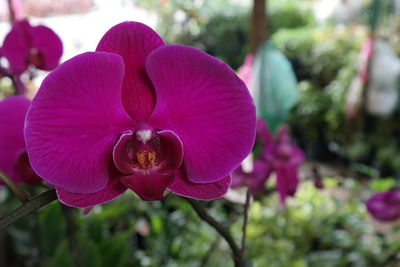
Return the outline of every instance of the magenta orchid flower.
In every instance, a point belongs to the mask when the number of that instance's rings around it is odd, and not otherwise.
[[[33,170],[29,163],[23,132],[25,118],[31,101],[23,96],[15,96],[4,99],[0,103],[0,169],[16,183],[38,184],[41,180]]]
[[[272,166],[266,163],[263,157],[264,150],[268,147],[273,144],[273,137],[265,121],[261,119],[257,119],[256,137],[255,141],[254,150],[254,157],[253,170],[250,172],[245,172],[241,165],[232,172],[232,181],[231,188],[247,187],[252,195],[255,196],[261,194],[264,190],[264,186],[272,171],[273,171]]]
[[[27,20],[22,20],[15,23],[10,31],[5,37],[2,48],[2,53],[9,63],[11,73],[18,75],[24,72],[32,65],[39,69],[49,71],[58,66],[63,50],[62,42],[55,32],[49,28],[44,26],[31,26]]]
[[[375,218],[382,221],[392,221],[400,218],[400,190],[396,189],[392,189],[385,192],[375,194],[366,202],[366,206],[371,215]]]
[[[269,164],[273,167],[276,172],[277,180],[277,187],[280,197],[281,205],[285,205],[288,196],[294,196],[297,190],[298,184],[299,184],[298,169],[304,161],[304,154],[301,149],[291,144],[291,138],[289,134],[289,128],[286,126],[282,126],[278,131],[275,143],[264,150],[264,157]]]
[[[179,45],[166,45],[159,35],[144,24],[133,22],[125,22],[111,28],[100,41],[96,51],[79,55],[64,63],[47,76],[33,101],[27,116],[25,132],[29,156],[33,167],[44,180],[55,186],[60,201],[68,205],[78,207],[88,207],[112,200],[129,188],[144,200],[158,200],[163,198],[166,189],[176,194],[197,199],[215,199],[225,194],[231,182],[230,173],[250,152],[255,136],[255,107],[245,85],[226,64],[197,49]]]
[[[299,183],[298,170],[299,166],[304,162],[304,155],[300,148],[292,145],[287,126],[281,127],[275,139],[273,139],[272,135],[263,119],[257,119],[257,132],[255,145],[253,151],[255,159],[254,164],[253,171],[249,173],[245,173],[241,167],[237,168],[232,174],[233,176],[232,188],[236,188],[244,186],[249,188],[250,192],[254,195],[260,195],[264,190],[264,185],[272,172],[275,172],[277,177],[277,187],[280,197],[281,204],[284,205],[288,196],[294,196]]]

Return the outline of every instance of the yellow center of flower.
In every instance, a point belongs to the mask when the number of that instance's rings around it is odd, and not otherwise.
[[[144,169],[148,169],[154,166],[156,162],[156,154],[155,152],[145,151],[141,151],[136,153],[137,163],[138,161],[139,168]]]

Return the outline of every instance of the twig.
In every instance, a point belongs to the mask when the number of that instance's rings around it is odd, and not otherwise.
[[[21,203],[26,203],[28,200],[29,202],[29,197],[25,191],[23,190],[10,178],[2,171],[0,169],[0,178],[13,193],[14,193]]]
[[[197,214],[202,220],[206,222],[218,232],[226,241],[230,247],[232,251],[234,263],[235,263],[235,267],[241,267],[245,266],[244,263],[241,252],[238,246],[232,236],[229,230],[227,229],[212,217],[202,205],[197,201],[189,198],[185,198],[188,203],[190,204]]]
[[[31,199],[18,208],[14,210],[6,215],[1,217],[0,220],[0,230],[4,229],[5,228],[11,224],[16,222],[20,219],[30,214],[45,205],[48,204],[57,199],[57,197],[56,193],[54,189],[51,189]]]
[[[250,204],[251,195],[249,189],[247,189],[246,196],[246,200],[244,205],[244,209],[243,213],[244,217],[242,229],[242,238],[241,249],[241,253],[243,260],[245,257],[246,239],[246,234],[248,219],[248,212]]]
[[[76,221],[76,211],[75,209],[62,204],[61,207],[63,213],[66,220],[67,228],[67,232],[69,247],[71,255],[76,267],[80,267],[82,266],[81,261],[79,245],[77,238],[78,227]]]

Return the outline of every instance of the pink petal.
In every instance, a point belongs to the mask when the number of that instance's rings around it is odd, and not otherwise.
[[[385,195],[385,202],[389,204],[389,205],[398,206],[400,209],[400,190],[398,189],[391,189],[387,191]]]
[[[173,172],[152,172],[147,174],[140,172],[138,172],[132,175],[123,177],[122,176],[121,181],[125,186],[129,188],[137,194],[142,200],[149,201],[160,200],[164,198],[164,192],[167,187],[171,182],[174,177],[175,173]]]
[[[63,48],[62,41],[54,31],[47,27],[43,26],[37,26],[31,28],[31,32],[33,47],[36,48],[43,58],[43,61],[40,66],[36,66],[43,70],[52,70],[58,66],[61,57],[63,52]]]
[[[93,193],[103,189],[108,184],[112,163],[112,149],[120,134],[126,130],[134,127],[134,123],[125,112],[121,104],[120,88],[124,72],[123,61],[118,55],[109,53],[97,52],[79,55],[61,65],[46,77],[35,98],[27,115],[25,133],[29,157],[34,170],[46,181],[69,192],[82,194]]]
[[[126,174],[130,174],[134,172],[135,171],[133,167],[130,163],[131,158],[130,160],[128,157],[130,153],[126,150],[130,148],[127,145],[128,142],[131,142],[133,132],[132,131],[128,131],[124,133],[120,136],[120,137],[113,149],[113,160],[116,167],[121,173]]]
[[[279,193],[282,205],[283,204],[284,205],[288,196],[294,196],[295,193],[297,189],[298,183],[299,185],[299,180],[297,172],[297,166],[280,164],[276,167],[277,183],[277,189]]]
[[[249,88],[250,86],[252,75],[252,71],[253,67],[254,57],[252,54],[248,54],[245,59],[243,65],[242,64],[238,70],[238,75]]]
[[[168,170],[173,170],[177,169],[181,166],[183,159],[184,152],[183,150],[183,146],[182,142],[176,134],[171,131],[166,130],[158,132],[158,134],[160,137],[161,157],[164,158],[167,164],[164,168]]]
[[[185,176],[180,172],[168,187],[168,191],[169,190],[174,193],[185,197],[198,199],[203,200],[211,200],[215,199],[220,198],[226,194],[228,190],[231,183],[231,177],[227,176],[224,178],[216,182],[199,184],[193,183],[183,177]]]
[[[126,75],[125,75],[122,87],[122,99],[124,107],[130,116],[135,119],[141,121],[146,120],[150,115],[153,110],[155,103],[155,96],[153,87],[145,71],[145,62],[148,55],[155,49],[166,44],[159,35],[149,27],[141,23],[135,22],[123,22],[110,29],[103,37],[97,47],[97,51],[102,51],[115,53],[120,55],[124,58]]]
[[[226,64],[194,48],[183,46],[162,46],[149,55],[146,64],[146,69],[156,89],[157,101],[150,123],[156,128],[172,130],[182,140],[184,147],[184,162],[189,180],[196,183],[209,183],[217,181],[227,176],[249,153],[254,143],[256,118],[255,117],[255,108],[249,93],[245,85]]]
[[[31,26],[27,20],[22,20],[14,24],[11,30],[6,36],[4,40],[2,48],[2,52],[9,62],[11,71],[16,74],[19,74],[23,72],[28,68],[28,64],[27,57],[29,54],[32,44],[31,37],[29,33]]]
[[[15,167],[19,154],[26,150],[25,142],[23,132],[24,123],[25,117],[31,102],[30,100],[23,96],[12,96],[0,102],[0,169],[13,179],[14,181],[18,183],[23,181],[23,179]]]
[[[384,192],[382,193],[378,193],[376,194],[366,202],[366,206],[368,210],[371,214],[374,217],[379,220],[386,221],[390,221],[395,220],[400,217],[400,207],[397,205],[392,205],[388,203],[385,201],[387,197],[388,193],[389,192]]]
[[[263,119],[259,118],[257,119],[256,134],[256,143],[258,140],[261,141],[264,146],[269,144],[273,142],[273,137],[271,132],[267,124]]]
[[[111,201],[120,195],[125,192],[126,188],[120,181],[117,177],[112,177],[109,181],[105,188],[97,192],[92,193],[88,194],[78,194],[69,192],[59,187],[56,187],[56,191],[59,199],[63,204],[74,207],[83,208],[89,207]]]

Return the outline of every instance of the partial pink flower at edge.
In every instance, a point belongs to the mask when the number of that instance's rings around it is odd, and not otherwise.
[[[226,64],[194,48],[176,45],[166,45],[154,31],[141,23],[125,22],[110,29],[100,42],[96,52],[82,54],[62,64],[45,79],[28,113],[25,131],[29,155],[33,166],[43,179],[56,187],[60,201],[70,206],[87,207],[110,201],[129,188],[145,200],[163,199],[165,189],[186,197],[202,199],[214,199],[224,195],[230,184],[230,173],[250,152],[255,136],[255,107],[245,85]]]
[[[27,153],[23,132],[25,117],[31,102],[23,96],[13,96],[0,101],[0,170],[4,171],[15,183],[22,183],[35,184],[40,183],[41,180],[33,170],[30,165]]]
[[[400,218],[400,190],[396,189],[392,189],[385,192],[378,193],[372,196],[366,203],[367,209],[372,216],[377,219],[383,221],[393,221]]]

